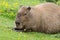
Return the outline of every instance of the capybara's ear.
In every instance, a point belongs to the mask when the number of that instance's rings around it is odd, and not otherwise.
[[[28,8],[27,6],[27,10],[31,10],[31,9],[30,5]]]

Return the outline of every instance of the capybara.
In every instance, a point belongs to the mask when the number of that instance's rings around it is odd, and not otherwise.
[[[15,23],[16,25],[15,30],[19,30],[27,32],[27,31],[30,32],[28,31],[38,32],[51,33],[56,33],[60,32],[60,6],[57,5],[53,3],[50,3],[46,2],[48,3],[43,3],[39,5],[33,6],[20,6],[20,8],[17,13]]]

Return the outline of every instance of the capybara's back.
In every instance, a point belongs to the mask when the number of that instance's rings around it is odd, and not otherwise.
[[[23,22],[22,24],[24,24],[24,26],[22,25],[24,27],[23,31],[25,28],[27,30],[28,29],[32,31],[42,32],[49,33],[55,33],[60,32],[60,7],[57,5],[53,3],[45,3],[31,7],[22,7],[19,12],[18,14],[22,14],[19,19],[19,17],[16,18],[20,20],[19,23],[20,21],[20,25],[22,20]],[[25,13],[29,15],[22,16],[23,14],[24,13]],[[19,24],[19,29],[21,27]],[[24,18],[25,20],[24,22],[23,20]],[[27,18],[28,19],[25,18],[26,16]],[[27,8],[28,8],[28,9],[27,10]],[[24,10],[24,11],[23,12],[23,10]],[[18,15],[17,14],[17,16],[18,16]],[[17,21],[17,20],[16,19],[16,21]]]

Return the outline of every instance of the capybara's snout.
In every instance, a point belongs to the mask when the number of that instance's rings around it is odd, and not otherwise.
[[[19,23],[21,22],[15,21],[15,22],[16,26],[21,24]]]

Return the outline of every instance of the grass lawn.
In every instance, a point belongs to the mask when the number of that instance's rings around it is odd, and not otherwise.
[[[60,34],[59,33],[57,34],[47,34],[34,32],[30,32],[26,33],[22,32],[17,32],[11,29],[14,27],[14,20],[12,20],[3,16],[0,16],[0,40],[60,40]]]
[[[31,0],[0,0],[0,36],[0,40],[60,40],[60,33],[54,34],[47,34],[34,32],[26,32],[28,33],[22,32],[17,32],[11,29],[15,26],[14,21],[13,19],[10,19],[12,16],[14,19],[15,15],[15,11],[16,13],[15,9],[16,11],[19,7],[17,6],[22,5],[35,5],[40,3],[40,0],[33,0],[35,1]],[[9,9],[12,9],[14,11],[9,11]],[[2,12],[4,14],[1,15]],[[59,1],[59,3],[60,3],[60,2]]]

